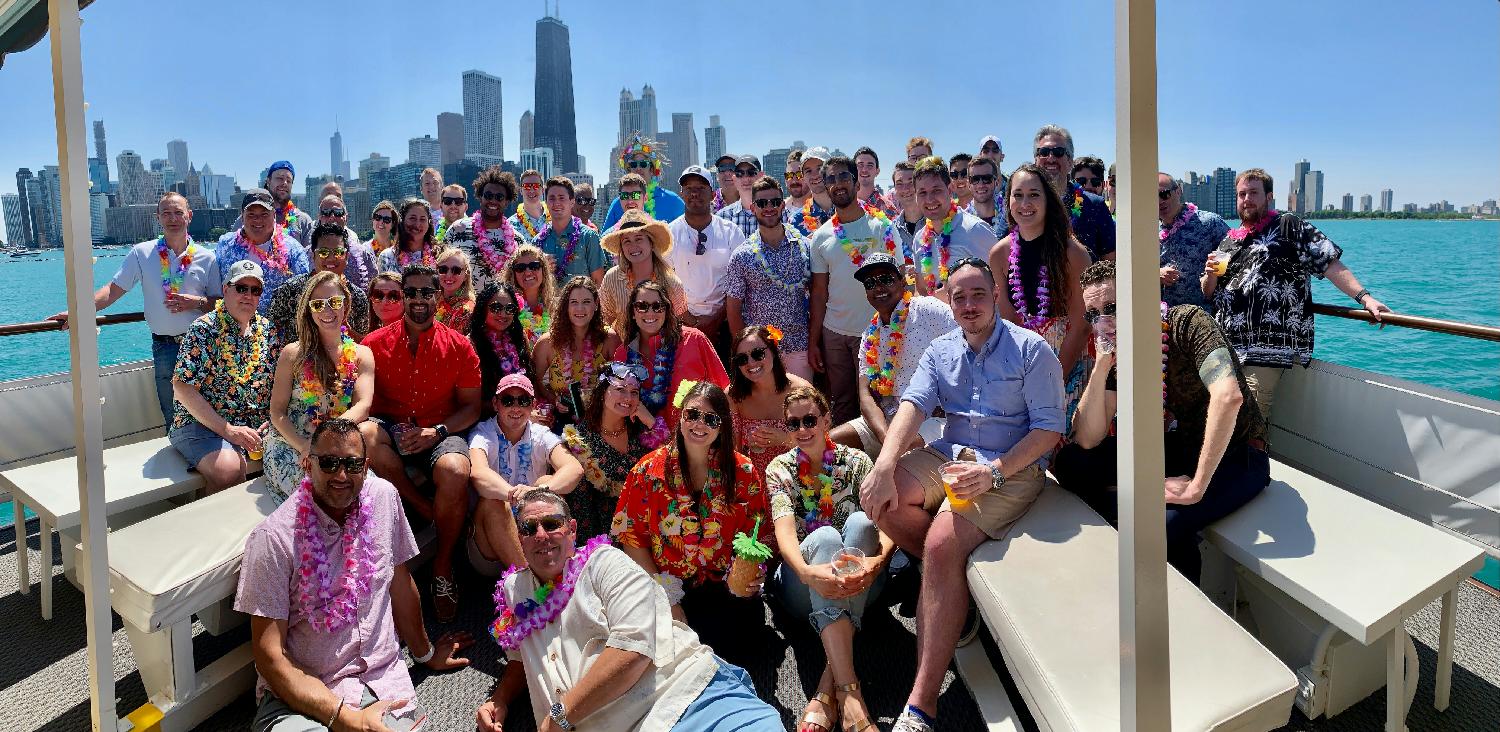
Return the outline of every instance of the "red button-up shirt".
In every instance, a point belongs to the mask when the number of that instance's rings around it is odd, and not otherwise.
[[[436,322],[419,336],[416,354],[409,349],[404,322],[398,320],[369,334],[363,342],[373,353],[375,364],[375,391],[372,413],[383,419],[402,421],[413,420],[421,427],[434,427],[458,410],[457,389],[480,389],[482,385],[479,361],[471,342],[460,332]]]

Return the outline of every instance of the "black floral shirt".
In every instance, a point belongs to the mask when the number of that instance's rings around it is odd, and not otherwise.
[[[297,326],[298,318],[297,306],[310,279],[314,273],[296,275],[279,286],[273,295],[266,315],[276,327],[277,331],[286,340],[293,341],[298,338]],[[355,287],[350,283],[351,301],[348,305],[347,324],[356,340],[370,331],[370,307],[368,295],[360,288]]]
[[[1323,277],[1328,267],[1343,254],[1341,249],[1311,224],[1292,214],[1282,213],[1261,232],[1238,241],[1226,235],[1217,250],[1230,253],[1231,260],[1211,299],[1217,322],[1244,365],[1283,367],[1308,364],[1314,347],[1311,276]]]

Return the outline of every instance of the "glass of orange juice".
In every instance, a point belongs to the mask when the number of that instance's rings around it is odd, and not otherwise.
[[[951,461],[942,465],[939,470],[939,474],[942,480],[945,492],[954,510],[961,510],[966,508],[971,504],[971,500],[958,497],[953,490],[954,483],[963,472],[975,463],[965,461]]]
[[[1219,251],[1214,251],[1209,256],[1209,261],[1213,264],[1215,276],[1222,276],[1226,273],[1230,258],[1228,253]]]

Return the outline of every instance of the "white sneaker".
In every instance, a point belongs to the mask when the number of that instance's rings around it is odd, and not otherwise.
[[[891,732],[935,732],[934,728],[923,720],[917,715],[909,710],[904,710],[896,719]]]

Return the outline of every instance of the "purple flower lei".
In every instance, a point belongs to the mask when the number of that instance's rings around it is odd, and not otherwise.
[[[492,329],[488,329],[487,334],[498,359],[500,363],[500,371],[502,375],[520,372],[520,361],[517,347],[513,343],[506,332],[497,332]]]
[[[572,232],[562,256],[556,263],[556,279],[558,283],[564,282],[566,277],[566,268],[571,263],[578,245],[583,227],[578,217],[571,217],[568,230]],[[544,242],[552,232],[550,219],[538,233],[535,242]]]
[[[314,629],[321,632],[335,632],[357,619],[360,600],[370,593],[371,580],[378,568],[378,556],[372,534],[372,509],[369,501],[361,498],[358,508],[345,519],[341,536],[344,564],[338,595],[334,594],[332,572],[317,516],[310,479],[304,477],[296,497],[298,501],[294,545],[299,560],[296,576],[297,606]]]
[[[1020,243],[1019,228],[1011,231],[1008,261],[1008,280],[1011,291],[1011,303],[1022,321],[1022,325],[1028,329],[1036,331],[1046,324],[1049,318],[1050,307],[1049,274],[1045,263],[1039,267],[1039,279],[1036,293],[1038,300],[1038,312],[1034,315],[1029,314],[1020,272],[1019,257]]]
[[[1164,243],[1192,218],[1198,210],[1195,204],[1189,202],[1184,205],[1183,210],[1171,226],[1160,231],[1160,242]]]
[[[499,645],[506,650],[517,650],[529,635],[556,620],[571,598],[578,578],[593,553],[610,542],[609,536],[601,535],[591,539],[568,560],[562,578],[554,585],[550,584],[539,586],[534,598],[522,601],[514,608],[510,607],[505,596],[505,582],[521,569],[515,566],[510,566],[497,583],[493,597],[496,607],[496,618],[490,625],[489,632]]]

